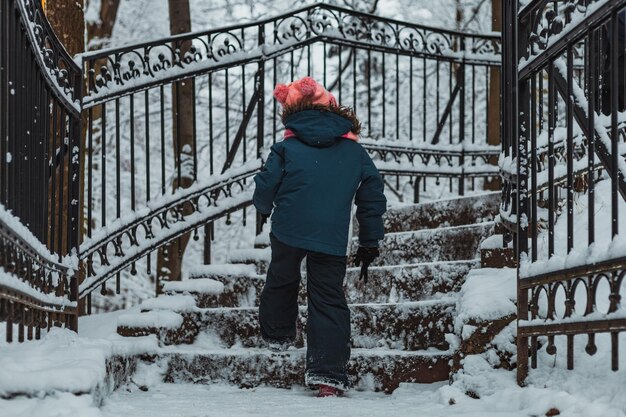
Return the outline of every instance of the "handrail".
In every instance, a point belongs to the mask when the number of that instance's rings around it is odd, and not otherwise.
[[[179,189],[174,193],[153,201],[147,206],[134,212],[129,218],[123,219],[102,230],[100,234],[84,242],[80,248],[80,260],[88,265],[86,278],[80,285],[78,292],[81,299],[112,276],[149,252],[153,251],[159,246],[187,233],[201,225],[251,204],[251,195],[245,192],[243,196],[234,196],[232,191],[236,188],[243,192],[245,188],[245,180],[254,175],[261,167],[261,160],[253,160],[241,167],[231,169],[222,175],[213,177],[206,183],[197,183],[186,189]],[[117,262],[110,262],[107,250],[113,246]],[[96,271],[97,267],[94,267],[94,255],[98,256],[102,270]],[[220,201],[230,199],[231,205],[220,205]],[[145,234],[142,242],[138,236],[141,229]],[[183,213],[188,206],[192,208],[191,213]]]
[[[58,261],[18,219],[0,207],[0,315],[11,324],[6,329],[8,342],[13,340],[12,325],[14,321],[21,326],[36,324],[38,338],[39,329],[52,325],[62,318],[70,328],[76,328],[77,322],[76,283],[74,272],[75,258],[67,257],[62,261]],[[18,338],[23,342],[24,334],[22,329]],[[26,314],[30,316],[30,321],[24,319]]]
[[[394,19],[379,16],[362,12],[339,6],[327,4],[312,4],[281,14],[252,22],[241,24],[225,26],[203,31],[197,31],[166,37],[155,41],[134,43],[119,47],[90,51],[76,56],[81,59],[92,58],[96,59],[105,57],[132,49],[142,48],[157,43],[165,43],[190,40],[197,37],[217,33],[247,28],[270,23],[290,17],[298,13],[304,12],[316,9],[326,9],[346,13],[354,16],[372,19],[390,24],[405,25],[425,30],[459,36],[474,36],[494,40],[499,40],[501,36],[491,33],[479,33],[465,32],[425,25]]]
[[[473,34],[429,27],[361,13],[339,7],[326,5],[312,5],[286,14],[256,22],[199,32],[195,32],[117,48],[87,53],[79,56],[85,72],[89,77],[88,89],[82,101],[85,109],[114,98],[145,90],[152,87],[247,63],[266,61],[291,51],[295,48],[321,41],[404,55],[434,58],[460,63],[474,63],[486,65],[499,65],[499,36],[491,34]],[[272,40],[265,32],[265,25],[274,24]],[[183,54],[182,43],[191,43],[191,49]],[[245,29],[256,28],[254,33],[246,35]],[[304,17],[297,13],[307,13]]]
[[[82,70],[69,54],[57,36],[44,15],[40,2],[36,0],[17,0],[16,5],[25,22],[26,33],[36,52],[35,56],[42,70],[41,72],[49,87],[55,96],[75,116],[80,117],[82,92]]]

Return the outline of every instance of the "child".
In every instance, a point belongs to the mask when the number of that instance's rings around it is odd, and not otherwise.
[[[260,324],[262,336],[272,350],[285,350],[295,339],[301,262],[306,256],[308,302],[306,384],[320,387],[319,396],[340,396],[348,385],[346,369],[350,354],[350,315],[343,289],[352,201],[356,202],[360,245],[355,258],[356,264],[363,263],[363,273],[378,254],[378,241],[384,237],[382,216],[386,209],[382,180],[370,157],[358,142],[360,123],[351,109],[338,106],[335,97],[309,76],[286,85],[278,83],[273,95],[283,105],[282,120],[285,126],[284,140],[275,144],[262,170],[255,178],[256,188],[253,201],[264,222],[273,210],[270,236],[272,255],[260,303]]]

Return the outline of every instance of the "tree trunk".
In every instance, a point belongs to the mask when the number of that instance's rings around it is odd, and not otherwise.
[[[68,53],[72,56],[84,51],[84,23],[83,0],[48,0],[42,3],[46,17],[50,23],[56,35],[64,46]],[[68,253],[70,249],[66,231],[70,224],[68,216],[69,214],[69,206],[63,209],[63,219],[51,219],[49,224],[56,224],[55,230],[57,234],[60,232],[62,237],[56,236],[50,236],[50,240],[56,242],[55,251],[62,254]],[[69,178],[70,152],[66,152],[63,163],[59,164],[60,168],[56,168],[57,171],[56,176],[64,181],[57,186],[55,199],[59,200],[63,196],[64,198],[69,195],[69,187],[70,183]],[[58,137],[62,132],[57,132]]]
[[[90,50],[100,49],[109,46],[109,41],[115,24],[120,3],[120,0],[101,0],[99,16],[99,20],[95,21],[89,21],[86,23],[87,35],[87,49]]]
[[[489,108],[487,109],[488,127],[487,137],[489,145],[498,146],[501,142],[500,119],[501,113],[500,109],[501,105],[500,100],[501,88],[500,71],[499,67],[491,67],[490,71],[489,88]],[[502,28],[501,16],[502,12],[502,0],[492,0],[492,32],[501,32]],[[496,191],[501,188],[501,181],[497,176],[485,181],[483,189]],[[498,161],[498,157],[492,157],[489,162],[493,165],[497,165]]]
[[[84,51],[84,33],[85,29],[83,7],[83,0],[45,0],[44,4],[46,16],[55,32],[71,56],[73,56]]]
[[[195,178],[195,168],[193,164],[192,148],[193,144],[193,81],[189,79],[177,82],[172,85],[173,145],[175,152],[175,163],[177,171],[173,183],[174,190],[191,186]],[[157,267],[158,293],[160,289],[160,283],[164,281],[177,281],[182,279],[181,272],[182,260],[190,235],[186,234],[159,249],[158,254]],[[189,0],[168,0],[170,20],[170,31],[172,35],[190,32],[191,28]],[[174,46],[181,49],[181,58],[191,47],[190,41]],[[190,214],[191,206],[186,206],[183,211],[185,215]]]

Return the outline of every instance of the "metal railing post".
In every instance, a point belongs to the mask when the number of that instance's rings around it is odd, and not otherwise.
[[[264,147],[264,134],[265,110],[264,106],[265,98],[265,59],[262,57],[258,64],[257,81],[258,85],[256,87],[258,92],[257,113],[257,158],[262,158]],[[265,24],[261,23],[258,28],[258,47],[263,48],[265,44]],[[256,220],[256,235],[259,235],[262,231],[261,217],[259,213],[257,213]]]

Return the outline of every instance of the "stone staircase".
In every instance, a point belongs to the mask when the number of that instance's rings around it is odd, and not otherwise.
[[[382,245],[381,256],[370,270],[370,281],[365,285],[359,280],[359,268],[349,268],[345,281],[346,296],[351,310],[352,348],[349,372],[355,388],[391,392],[402,382],[427,383],[448,380],[453,356],[458,346],[458,338],[452,334],[457,294],[469,270],[480,266],[479,242],[493,234],[500,193],[490,193],[476,196],[393,208],[385,215],[386,236]],[[118,334],[129,337],[156,334],[161,345],[159,357],[166,366],[165,382],[226,383],[250,388],[261,384],[283,387],[304,383],[306,307],[306,278],[301,287],[300,298],[299,336],[295,348],[278,354],[262,348],[258,324],[258,303],[270,254],[268,247],[232,252],[229,264],[201,266],[190,272],[186,281],[165,283],[163,296],[143,302],[140,313],[119,317]]]

